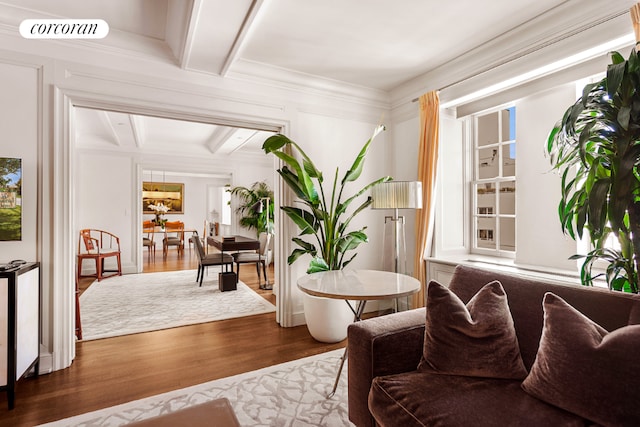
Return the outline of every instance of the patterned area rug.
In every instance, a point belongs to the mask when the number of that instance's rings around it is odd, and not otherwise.
[[[125,275],[111,278],[99,282],[95,281],[80,297],[80,305],[83,334],[83,340],[90,340],[150,331],[271,312],[275,312],[275,306],[259,295],[242,282],[238,282],[237,290],[222,292],[218,290],[217,272],[211,268],[201,287],[195,282],[197,272],[193,270]]]
[[[223,397],[228,397],[241,426],[252,426],[353,426],[348,420],[347,385],[347,364],[345,363],[335,395],[330,398],[325,397],[331,391],[344,348],[333,351],[206,383],[174,391],[46,424],[51,427],[74,426],[92,427],[101,426],[118,426],[164,414]]]

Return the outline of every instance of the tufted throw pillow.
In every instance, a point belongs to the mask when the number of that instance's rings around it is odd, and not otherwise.
[[[427,287],[425,335],[423,354],[418,369],[442,374],[503,379],[524,379],[527,373],[520,355],[519,347],[506,295],[499,281],[492,281],[479,290],[466,306],[457,295],[441,284],[431,280]]]
[[[640,352],[640,325],[631,325],[616,330],[610,333],[592,321],[556,295],[548,292],[543,299],[544,317],[543,331],[535,362],[521,387],[532,396],[602,425],[611,426],[640,426],[640,408],[637,397],[640,373],[637,363]]]

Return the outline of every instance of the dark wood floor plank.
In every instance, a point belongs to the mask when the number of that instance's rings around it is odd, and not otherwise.
[[[319,343],[310,336],[305,326],[284,329],[275,322],[275,313],[265,314],[126,336],[77,343],[77,357],[69,368],[36,378],[27,378],[17,383],[16,408],[9,412],[5,393],[0,391],[0,426],[32,426],[162,393],[344,347],[345,343],[329,344]],[[187,248],[180,257],[173,248],[165,260],[160,249],[155,259],[149,262],[145,253],[144,272],[192,269],[198,268],[194,251]],[[240,279],[265,298],[275,303],[275,297],[271,291],[259,290],[256,269],[245,265],[241,270]],[[85,279],[78,285],[83,292],[92,283],[92,279]],[[273,266],[267,272],[273,282]]]

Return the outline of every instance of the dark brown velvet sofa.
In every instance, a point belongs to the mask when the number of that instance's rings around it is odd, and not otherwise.
[[[349,419],[358,427],[379,425],[386,426],[588,426],[599,424],[533,397],[522,389],[520,381],[489,378],[475,378],[421,372],[417,368],[422,358],[425,329],[425,307],[366,320],[350,325],[348,332],[348,387]],[[529,277],[466,266],[458,266],[448,288],[466,304],[486,283],[497,280],[501,283],[507,296],[522,360],[528,373],[534,363],[540,342],[543,326],[543,298],[547,292],[553,293],[609,332],[625,326],[640,324],[640,297],[604,289],[551,283]],[[605,379],[608,368],[605,364],[597,373]],[[628,391],[636,396],[640,384]]]

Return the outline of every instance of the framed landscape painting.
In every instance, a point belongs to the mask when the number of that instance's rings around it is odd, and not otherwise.
[[[143,189],[143,214],[155,214],[155,212],[148,207],[152,204],[154,205],[161,203],[169,208],[168,214],[183,214],[184,212],[183,206],[184,184],[180,183],[148,182],[143,182],[142,191]]]
[[[20,158],[12,158],[0,157],[0,241],[18,241],[22,240],[22,163]]]

